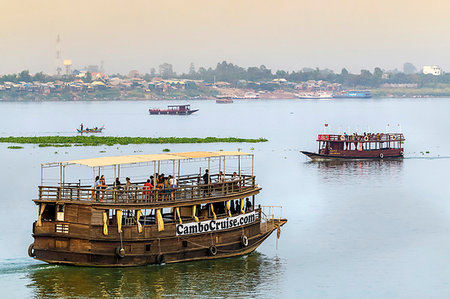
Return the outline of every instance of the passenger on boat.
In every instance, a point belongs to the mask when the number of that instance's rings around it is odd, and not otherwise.
[[[231,214],[235,214],[236,212],[234,200],[231,200],[230,205],[230,210]]]
[[[171,192],[171,200],[174,200],[174,192],[175,190],[173,189],[177,188],[177,182],[176,178],[175,178],[170,175],[168,176],[168,180],[170,191],[168,192]]]
[[[115,188],[118,189],[123,189],[123,187],[121,187],[121,183],[118,176],[117,178],[116,176],[115,184]]]
[[[97,191],[99,184],[100,186],[100,180],[99,182],[100,177],[98,176],[96,176],[95,181],[93,185],[91,199],[92,202],[94,198],[94,195],[97,201],[98,198],[98,191]]]
[[[204,175],[202,176],[204,184],[206,185],[211,184],[211,180],[210,176],[209,171],[210,170],[206,169]],[[204,186],[203,189],[203,193],[204,197],[205,195],[209,195],[208,188],[208,186]]]
[[[106,189],[108,186],[106,184],[104,175],[101,175],[99,182],[100,182],[100,185],[98,185],[98,188],[102,189]],[[105,191],[102,191],[102,195],[100,201],[100,203],[103,199],[105,195]]]
[[[146,180],[148,181],[144,184],[144,188],[142,188],[146,191],[143,192],[147,200],[150,200],[151,195],[151,191],[149,190],[153,189],[153,185],[151,184],[151,180],[149,179]]]
[[[219,171],[218,179],[217,179],[216,183],[224,183],[225,181],[225,176],[222,171]]]
[[[246,202],[245,203],[246,207],[245,211],[248,212],[254,211],[253,210],[252,204],[249,198],[246,198]]]
[[[209,171],[210,170],[206,169],[204,174],[203,177],[204,184],[210,184],[211,182],[210,173],[209,175]]]
[[[233,172],[231,179],[232,181],[236,181],[239,180],[239,179],[236,172]]]
[[[130,178],[128,177],[126,177],[126,181],[125,188],[127,191],[131,186],[132,184]]]
[[[84,126],[82,122],[80,125],[81,131],[83,131],[83,126]]]

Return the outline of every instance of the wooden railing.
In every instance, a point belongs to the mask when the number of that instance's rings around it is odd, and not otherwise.
[[[111,186],[93,189],[92,187],[83,186],[75,187],[67,185],[61,186],[39,186],[39,200],[66,201],[86,201],[112,203],[141,203],[194,200],[201,198],[211,198],[248,192],[257,188],[254,176],[245,175],[238,177],[234,180],[227,180],[222,183],[200,184],[196,182],[202,181],[200,176],[196,176],[184,177],[180,179],[177,188],[153,189],[149,190],[144,188],[143,184],[137,184],[127,187],[123,186],[117,187]]]
[[[260,206],[261,219],[265,220],[265,221],[277,219],[282,219],[282,206]]]
[[[317,141],[331,141],[338,142],[336,141],[347,142],[353,142],[357,141],[366,142],[381,142],[400,141],[404,141],[405,139],[402,133],[387,133],[385,134],[381,133],[376,134],[356,135],[342,135],[322,134],[318,135]]]

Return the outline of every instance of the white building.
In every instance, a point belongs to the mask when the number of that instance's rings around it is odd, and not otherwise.
[[[431,74],[435,76],[440,76],[442,73],[442,71],[440,67],[438,66],[423,66],[423,74]]]

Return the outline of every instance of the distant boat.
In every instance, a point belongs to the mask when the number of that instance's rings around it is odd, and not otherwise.
[[[301,99],[332,99],[333,97],[333,95],[332,94],[324,93],[309,93],[307,94],[299,94],[297,97]]]
[[[300,151],[304,154],[314,160],[326,160],[349,159],[372,159],[395,158],[403,158],[404,152],[403,143],[406,139],[402,133],[378,133],[374,134],[356,135],[319,134],[316,141],[319,143],[319,150],[317,153],[305,151]]]
[[[151,115],[189,115],[197,111],[198,111],[198,109],[192,110],[190,109],[190,105],[169,105],[167,109],[152,108],[148,110]]]
[[[98,128],[99,127],[92,128],[88,128],[81,130],[82,129],[77,129],[77,132],[80,133],[102,133],[102,130],[105,129],[103,125],[102,127]]]
[[[221,104],[233,103],[233,99],[229,98],[217,98],[216,101],[216,103]]]
[[[372,97],[371,92],[370,90],[349,90],[351,91],[347,91],[333,94],[333,98],[370,98]]]

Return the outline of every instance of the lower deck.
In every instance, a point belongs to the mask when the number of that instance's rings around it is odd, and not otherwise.
[[[112,234],[115,228],[111,227],[111,234],[106,236],[98,233],[104,228],[96,226],[88,228],[91,236],[97,236],[93,238],[84,238],[75,233],[65,237],[60,233],[35,233],[33,246],[31,254],[37,259],[50,263],[95,266],[136,266],[150,264],[173,263],[178,262],[229,257],[247,254],[254,250],[275,230],[280,228],[287,221],[282,219],[270,219],[263,221],[258,217],[254,222],[230,229],[180,236],[176,236],[177,224],[166,225],[164,231],[158,232],[151,226],[144,226],[140,234],[136,227],[124,227],[121,234]]]

